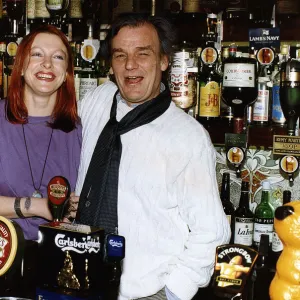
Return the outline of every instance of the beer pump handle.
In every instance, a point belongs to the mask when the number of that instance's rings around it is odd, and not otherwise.
[[[70,196],[70,185],[68,181],[65,177],[61,176],[55,176],[49,181],[47,189],[48,199],[48,205],[53,217],[53,221],[56,222],[62,221],[65,205],[68,200]]]

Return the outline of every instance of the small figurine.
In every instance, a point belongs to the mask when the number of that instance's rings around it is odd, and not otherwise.
[[[284,246],[284,248],[277,262],[275,276],[270,286],[270,296],[271,300],[293,300],[300,299],[300,201],[294,201],[277,208],[275,212],[275,229]]]
[[[69,253],[69,251],[66,251],[66,256],[64,261],[64,265],[58,274],[57,279],[58,284],[60,287],[74,289],[80,289],[80,284],[73,270],[73,264],[72,259]]]

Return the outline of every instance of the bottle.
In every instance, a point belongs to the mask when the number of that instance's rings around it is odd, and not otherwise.
[[[267,179],[262,182],[262,191],[261,200],[260,204],[256,207],[254,215],[254,236],[253,238],[254,246],[257,250],[259,246],[260,238],[261,234],[268,234],[270,243],[271,243],[272,239],[273,230],[274,216],[274,210],[271,204],[270,203],[270,192],[271,188],[270,183]]]
[[[240,200],[238,208],[234,211],[234,243],[249,246],[251,247],[253,242],[254,215],[249,208],[249,182],[242,181],[241,193]]]
[[[202,62],[202,72],[199,72],[198,77],[198,88],[199,92],[198,107],[198,121],[203,124],[203,126],[207,128],[216,123],[220,116],[220,105],[221,79],[220,75],[216,71],[216,64],[218,56],[217,50],[213,47],[208,45],[201,51],[200,58]]]
[[[241,133],[244,129],[243,120],[245,116],[245,110],[247,106],[251,104],[256,100],[258,92],[257,86],[256,73],[256,60],[252,58],[248,57],[241,57],[241,55],[237,55],[236,47],[231,46],[229,50],[229,58],[224,61],[224,66],[222,90],[222,99],[227,105],[232,107],[234,116],[234,133]]]
[[[267,73],[267,66],[262,65],[261,64],[260,69],[258,76],[258,94],[257,99],[253,105],[252,114],[252,120],[253,124],[261,126],[266,126],[269,124],[270,106],[271,108],[270,102],[271,91],[270,93],[271,80]]]
[[[254,267],[252,278],[252,288],[253,296],[249,299],[258,300],[265,300],[269,299],[269,287],[271,282],[273,278],[273,274],[270,272],[269,265],[269,254],[270,242],[268,234],[261,234],[260,238],[258,250],[258,257]]]
[[[81,79],[82,69],[83,62],[81,54],[81,44],[80,42],[76,42],[75,46],[74,61],[74,80],[76,96],[76,100],[78,101],[80,97],[80,83]]]
[[[209,45],[202,50],[200,55],[200,59],[202,63],[202,71],[198,75],[198,88],[199,92],[198,107],[198,119],[200,123],[207,127],[214,124],[220,115],[220,88],[221,79],[220,75],[216,71],[216,64],[218,56],[217,51],[213,46]]]
[[[178,107],[187,111],[196,104],[197,98],[196,100],[197,82],[196,78],[197,68],[197,56],[196,51],[191,44],[184,40],[182,43],[174,47],[174,52],[172,56],[172,60],[168,79],[172,100]]]
[[[85,95],[89,89],[97,87],[97,79],[95,59],[100,45],[99,40],[93,39],[93,27],[92,22],[89,22],[88,27],[88,37],[85,41],[84,39],[84,43],[81,47],[81,54],[83,61],[81,73],[79,93],[79,100],[82,100]]]
[[[234,207],[230,200],[230,174],[228,173],[223,173],[222,180],[220,198],[222,203],[223,209],[226,215],[228,220],[231,227],[232,228],[233,219],[234,211]]]
[[[280,102],[280,74],[279,67],[277,64],[274,66],[274,70],[271,77],[272,79],[273,84],[272,91],[272,124],[280,126],[284,126],[286,120],[283,113]]]
[[[4,97],[8,96],[7,95],[8,89],[9,88],[11,75],[17,51],[18,43],[19,39],[17,33],[13,32],[7,34],[5,38],[6,46],[6,50],[4,56]]]
[[[272,240],[272,244],[270,256],[270,266],[272,271],[275,272],[276,268],[276,264],[281,253],[283,249],[283,245],[276,232],[274,228],[273,233]],[[283,190],[283,205],[287,204],[288,203],[291,201],[291,193],[289,190],[285,190],[284,192]]]
[[[83,40],[84,36],[83,32],[84,24],[83,20],[82,7],[81,0],[70,0],[70,3],[68,9],[68,16],[69,20],[68,29],[68,37],[70,41],[76,41]]]
[[[295,136],[296,132],[296,124],[299,118],[300,112],[300,102],[298,101],[300,93],[300,60],[293,58],[289,58],[287,61],[282,63],[280,73],[280,101],[282,110],[287,121],[287,125],[288,135]]]

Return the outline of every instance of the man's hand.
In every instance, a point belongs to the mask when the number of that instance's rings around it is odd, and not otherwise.
[[[66,206],[65,214],[64,215],[63,222],[70,223],[72,223],[74,220],[76,216],[77,210],[78,208],[79,196],[75,196],[75,192],[71,193],[70,197]]]

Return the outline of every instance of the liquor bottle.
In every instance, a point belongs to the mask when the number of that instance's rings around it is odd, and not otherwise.
[[[177,106],[187,111],[196,104],[197,100],[196,98],[197,90],[197,79],[196,81],[197,66],[196,51],[192,44],[188,43],[187,41],[183,41],[181,44],[174,46],[174,51],[172,57],[171,65],[168,79],[172,100]]]
[[[70,28],[69,32],[68,37],[70,41],[77,41],[82,40],[84,39],[84,35],[83,31],[84,25],[83,19],[82,8],[81,0],[70,0],[69,8],[68,8],[69,28]]]
[[[281,253],[283,249],[283,245],[276,232],[274,228],[273,233],[272,240],[272,244],[270,256],[270,267],[273,272],[275,272],[276,268],[276,264]],[[283,206],[291,201],[291,193],[289,190],[285,190],[284,192],[283,190]]]
[[[280,75],[279,66],[276,64],[273,71],[271,76],[273,84],[272,91],[272,124],[280,126],[284,126],[286,120],[283,113],[280,102]]]
[[[252,58],[241,57],[235,56],[237,52],[231,49],[234,47],[230,47],[229,52],[229,57],[224,63],[223,83],[222,88],[222,99],[227,105],[232,107],[234,116],[234,133],[240,133],[244,131],[244,126],[243,122],[245,115],[245,110],[247,106],[251,104],[256,100],[258,92],[257,88],[256,71],[256,60]]]
[[[49,22],[50,18],[50,14],[46,7],[46,0],[35,0],[35,22],[32,24],[31,29],[40,24],[44,24]]]
[[[238,208],[234,211],[234,243],[249,246],[251,247],[253,242],[254,215],[249,208],[249,182],[242,181],[241,193],[240,200]]]
[[[22,19],[25,3],[25,1],[23,0],[6,0],[6,7],[9,18],[16,20],[21,20],[21,17]]]
[[[300,101],[298,101],[300,94],[300,60],[293,58],[289,58],[287,62],[282,63],[280,74],[280,101],[282,110],[287,121],[287,125],[288,135],[293,136],[295,135],[296,125],[300,115]]]
[[[100,45],[99,40],[94,39],[93,26],[93,22],[88,21],[88,38],[84,40],[84,42],[81,48],[81,54],[83,61],[81,74],[80,85],[80,91],[79,100],[82,100],[85,95],[89,89],[97,87],[97,81],[96,66],[95,59],[99,49]]]
[[[230,174],[228,173],[223,173],[222,180],[220,198],[222,203],[223,209],[226,215],[228,220],[231,227],[232,229],[233,225],[234,207],[230,200]],[[232,238],[233,240],[233,236],[232,234]]]
[[[6,50],[4,56],[4,97],[6,97],[10,83],[10,80],[13,67],[17,50],[18,44],[19,39],[17,34],[14,32],[12,32],[7,34],[5,38],[6,46]]]
[[[262,65],[261,64],[260,69],[258,76],[258,94],[257,99],[253,105],[252,112],[252,120],[253,124],[261,126],[266,126],[269,124],[269,120],[271,104],[271,91],[270,93],[271,80],[267,72],[267,70],[268,66]]]
[[[254,247],[258,249],[259,245],[260,239],[261,234],[268,234],[269,236],[269,242],[271,243],[272,239],[274,219],[274,210],[271,204],[270,203],[270,192],[271,188],[270,183],[267,179],[262,182],[262,191],[261,200],[260,204],[256,207],[254,215],[254,235],[253,237]]]
[[[77,102],[80,98],[80,84],[82,69],[83,61],[81,55],[81,44],[80,42],[76,42],[75,46],[74,61],[74,80],[76,96],[76,98]]]
[[[256,300],[265,300],[269,299],[269,287],[273,277],[273,273],[269,270],[269,254],[270,242],[268,234],[261,234],[260,238],[258,250],[258,257],[256,262],[254,268],[252,276],[252,290],[253,294],[251,299]]]
[[[202,65],[202,71],[198,75],[198,88],[199,92],[198,107],[198,119],[200,123],[202,123],[204,127],[208,127],[216,122],[220,115],[220,89],[221,79],[220,75],[216,71],[216,64],[218,57],[217,50],[212,46],[208,45],[201,51],[200,58]]]

